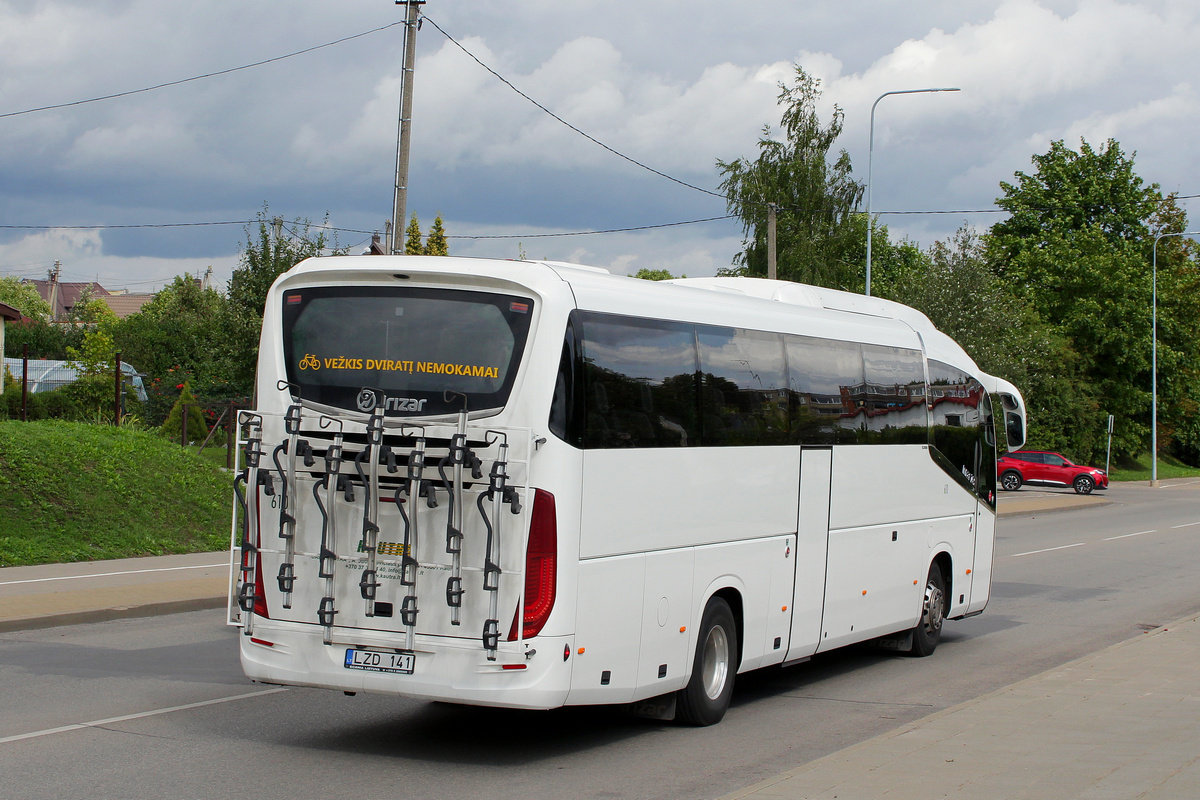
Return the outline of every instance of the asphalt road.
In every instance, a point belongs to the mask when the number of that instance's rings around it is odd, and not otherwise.
[[[1200,610],[1196,565],[1200,560],[1200,483],[1171,490],[1117,486],[1108,492],[1114,503],[1103,508],[1003,519],[998,537],[993,600],[983,616],[948,624],[942,644],[931,659],[913,659],[861,648],[821,657],[806,665],[739,676],[733,707],[720,726],[693,729],[633,718],[608,709],[566,709],[541,713],[469,708],[363,695],[255,686],[242,678],[236,656],[237,631],[223,626],[221,612],[203,612],[0,635],[0,795],[13,798],[294,798],[358,797],[449,798],[714,798],[815,758]]]

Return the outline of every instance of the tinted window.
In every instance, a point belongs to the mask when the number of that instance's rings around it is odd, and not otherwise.
[[[694,446],[700,442],[696,410],[696,358],[693,326],[681,323],[581,313],[578,317],[582,331],[583,389],[586,395],[585,448]]]
[[[788,437],[788,398],[783,339],[778,335],[740,329],[697,326],[697,337],[700,365],[700,399],[702,443],[706,445],[759,445],[786,444]]]
[[[871,442],[927,444],[929,435],[925,385],[925,368],[921,352],[910,349],[863,344],[864,378],[864,421],[870,433]]]
[[[789,388],[792,394],[791,423],[791,442],[803,444],[857,443],[865,412],[865,398],[863,391],[865,381],[861,346],[855,343],[788,335],[785,339],[788,367]]]
[[[567,325],[551,407],[548,425],[552,434],[577,447],[582,447],[584,443],[584,422],[586,413],[583,404],[585,394],[582,388],[583,372],[578,342],[575,335],[575,315],[573,314]]]
[[[932,429],[933,457],[946,471],[990,505],[994,506],[995,490],[995,441],[989,399],[981,384],[964,371],[935,360],[928,360],[929,382],[928,390]]]
[[[389,287],[324,287],[285,292],[283,299],[283,335],[287,374],[302,398],[331,406],[368,411],[373,407],[369,398],[359,405],[359,394],[364,387],[381,390],[389,397],[388,415],[423,415],[453,412],[462,407],[462,397],[446,400],[446,391],[466,394],[468,409],[501,408],[507,400],[525,344],[533,302],[526,298],[477,292]]]

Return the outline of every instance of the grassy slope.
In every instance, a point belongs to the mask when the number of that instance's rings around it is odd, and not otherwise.
[[[1139,457],[1136,462],[1129,463],[1113,464],[1110,474],[1110,479],[1116,481],[1147,481],[1151,479],[1152,471],[1152,462],[1149,452]],[[1163,479],[1200,476],[1200,468],[1191,467],[1170,456],[1160,456],[1158,462],[1158,479]]]
[[[153,434],[99,425],[53,421],[39,422],[0,421],[0,566],[19,565],[217,550],[228,548],[231,478],[211,463]]]

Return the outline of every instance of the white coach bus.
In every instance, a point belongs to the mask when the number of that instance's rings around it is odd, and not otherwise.
[[[784,282],[743,278],[642,281],[576,265],[437,257],[354,257],[308,259],[277,279],[266,300],[254,411],[242,414],[245,457],[238,479],[229,622],[239,626],[243,669],[253,681],[529,709],[585,704],[637,704],[643,712],[700,725],[719,722],[730,702],[735,674],[870,640],[921,656],[934,652],[944,621],[979,614],[989,600],[995,526],[997,426],[1011,449],[1024,441],[1024,400],[1011,384],[985,374],[920,312],[888,301]]]

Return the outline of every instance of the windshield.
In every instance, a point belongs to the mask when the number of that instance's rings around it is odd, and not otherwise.
[[[363,389],[381,390],[387,398],[386,409],[388,416],[421,416],[456,412],[462,409],[465,395],[468,410],[497,409],[506,403],[525,344],[534,303],[530,298],[473,291],[395,287],[322,287],[286,291],[283,296],[283,339],[288,379],[302,399],[326,405],[369,412],[376,406],[373,395]],[[458,394],[447,399],[446,392]]]

